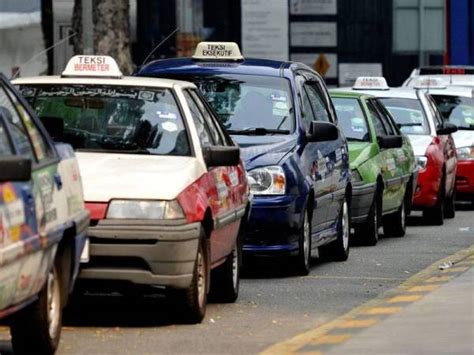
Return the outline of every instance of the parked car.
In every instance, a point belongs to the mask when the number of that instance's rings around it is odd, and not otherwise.
[[[425,80],[421,80],[417,83],[416,87],[430,95],[434,100],[445,121],[457,126],[458,131],[452,134],[456,148],[458,161],[456,173],[456,199],[470,202],[474,204],[474,89],[471,87],[447,86],[443,83],[435,79],[429,79],[428,84]]]
[[[244,247],[245,256],[290,256],[294,258],[293,264],[302,275],[309,272],[311,255],[317,255],[320,248],[326,250],[336,260],[346,260],[349,254],[349,214],[352,192],[347,143],[336,125],[337,119],[323,79],[314,71],[304,64],[269,60],[243,58],[236,43],[201,42],[197,47],[193,57],[154,61],[140,68],[135,75],[143,77],[168,78],[188,80],[196,84],[218,114],[223,125],[241,148],[247,171],[251,191],[254,197]]]
[[[331,96],[338,118],[338,124],[341,128],[349,143],[349,156],[352,173],[353,188],[352,193],[351,219],[355,232],[355,239],[368,245],[375,245],[379,237],[378,233],[379,227],[383,225],[385,236],[401,237],[405,235],[406,227],[406,214],[410,211],[418,174],[413,151],[409,139],[402,134],[391,116],[385,108],[373,95],[361,93],[356,89],[364,88],[356,84],[352,90],[331,89]]]
[[[408,135],[414,150],[419,171],[413,202],[413,209],[423,211],[423,215],[432,223],[438,225],[443,224],[444,218],[453,218],[455,214],[455,179],[457,163],[456,148],[451,134],[457,130],[456,126],[444,121],[433,99],[425,91],[408,88],[383,88],[377,86],[363,92],[377,96],[379,102],[383,104],[393,117],[401,132]]]
[[[0,74],[0,318],[8,317],[14,353],[34,353],[51,354],[55,352],[60,339],[63,308],[67,302],[79,269],[80,258],[86,239],[86,232],[89,221],[89,212],[84,208],[81,178],[73,149],[67,144],[54,144],[29,106],[10,84],[4,76]]]
[[[244,228],[249,208],[248,189],[245,171],[240,158],[239,149],[226,133],[210,108],[192,83],[144,78],[123,77],[115,61],[108,56],[76,56],[71,59],[62,75],[19,79],[15,81],[40,117],[54,132],[56,139],[71,143],[76,151],[84,181],[86,205],[91,212],[92,220],[89,230],[90,250],[90,261],[82,266],[80,277],[83,287],[115,289],[125,292],[131,285],[160,287],[171,291],[179,302],[178,310],[189,322],[200,322],[205,314],[208,291],[212,292],[217,300],[230,303],[238,298],[241,244],[239,236]]]
[[[414,69],[408,79],[404,82],[403,86],[414,87],[418,85],[419,80],[427,79],[432,80],[438,80],[442,81],[444,85],[453,86],[474,86],[474,66],[449,65],[447,66],[426,66]]]

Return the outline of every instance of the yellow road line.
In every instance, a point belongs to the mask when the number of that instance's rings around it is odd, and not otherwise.
[[[370,319],[361,319],[363,320],[357,319],[349,320],[339,325],[338,328],[364,328],[369,327],[373,325],[379,321],[380,320],[372,318]]]
[[[393,304],[394,303],[407,303],[414,302],[419,300],[424,296],[420,295],[401,295],[393,297],[389,299],[388,299],[387,303]]]
[[[277,343],[262,351],[261,354],[267,354],[269,355],[294,353],[308,344],[312,344],[320,338],[326,336],[328,332],[338,327],[345,322],[372,310],[378,308],[387,308],[382,306],[387,303],[387,297],[398,295],[402,292],[406,292],[406,290],[422,284],[429,280],[439,280],[441,277],[434,276],[439,272],[438,266],[444,263],[460,261],[469,258],[474,260],[474,246],[458,252],[434,263],[425,269],[412,276],[397,287],[384,293],[378,297],[367,302],[353,309],[347,313],[335,319],[303,333],[297,335],[290,339]],[[448,282],[454,276],[450,276],[437,282]],[[412,296],[419,296],[417,295],[409,295]]]
[[[456,276],[448,275],[444,275],[442,276],[440,275],[429,278],[423,282],[428,283],[443,283],[451,280]]]
[[[331,345],[340,344],[344,342],[352,336],[349,334],[337,334],[335,335],[322,335],[324,336],[318,338],[311,342],[311,345]]]
[[[299,278],[302,279],[333,279],[354,280],[361,280],[388,281],[402,281],[406,279],[398,278],[375,277],[371,277],[367,276],[368,277],[360,276],[328,276],[320,275],[322,276],[314,275],[309,275]]]
[[[450,273],[455,273],[467,271],[469,268],[469,266],[460,266],[458,267],[454,267],[446,269],[441,272],[445,273],[447,272]]]
[[[400,307],[376,307],[369,309],[361,314],[365,315],[388,315],[395,314],[401,311],[403,309]]]
[[[430,292],[435,290],[439,288],[440,286],[439,284],[435,284],[433,285],[427,285],[415,286],[409,289],[408,291],[411,292]]]

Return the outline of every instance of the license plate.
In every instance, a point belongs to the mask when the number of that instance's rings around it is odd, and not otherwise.
[[[82,263],[88,263],[90,258],[90,243],[88,238],[87,238],[83,249],[81,254],[80,261]]]

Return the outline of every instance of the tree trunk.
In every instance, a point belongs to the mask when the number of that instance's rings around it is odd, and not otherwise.
[[[129,0],[93,0],[93,7],[94,39],[94,53],[100,55],[108,55],[114,58],[125,75],[130,74],[133,70],[133,64],[131,56],[130,47],[129,5]],[[83,51],[82,38],[82,23],[81,19],[82,11],[81,0],[75,0],[74,4],[72,25],[74,30],[77,34],[74,38],[74,52],[81,55]]]

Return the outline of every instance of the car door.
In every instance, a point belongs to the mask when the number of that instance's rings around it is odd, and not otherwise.
[[[347,153],[345,141],[340,134],[338,140],[323,142],[324,147],[327,158],[327,164],[329,176],[329,190],[331,193],[331,200],[327,212],[327,220],[332,226],[336,222],[345,194],[347,179]],[[305,83],[305,90],[307,91],[309,98],[316,120],[336,124],[336,117],[329,96],[320,79],[310,73],[306,73],[307,80]]]
[[[384,182],[383,205],[383,211],[389,211],[398,208],[399,204],[399,193],[401,185],[400,179],[398,176],[395,149],[380,148],[381,160],[381,172]],[[389,136],[394,134],[393,128],[385,121],[377,103],[376,99],[369,99],[367,102],[369,113],[373,122],[377,137]]]
[[[211,243],[211,265],[218,263],[224,259],[232,250],[238,232],[239,224],[236,215],[237,208],[232,199],[233,193],[234,185],[238,185],[238,179],[232,167],[221,166],[209,168],[207,176],[208,182],[208,189],[207,194],[210,198],[210,205],[212,210],[214,222],[214,227],[210,237]],[[201,145],[203,149],[210,146],[220,146],[225,145],[223,138],[212,122],[199,96],[192,90],[185,90],[184,95],[188,104],[201,141]]]

